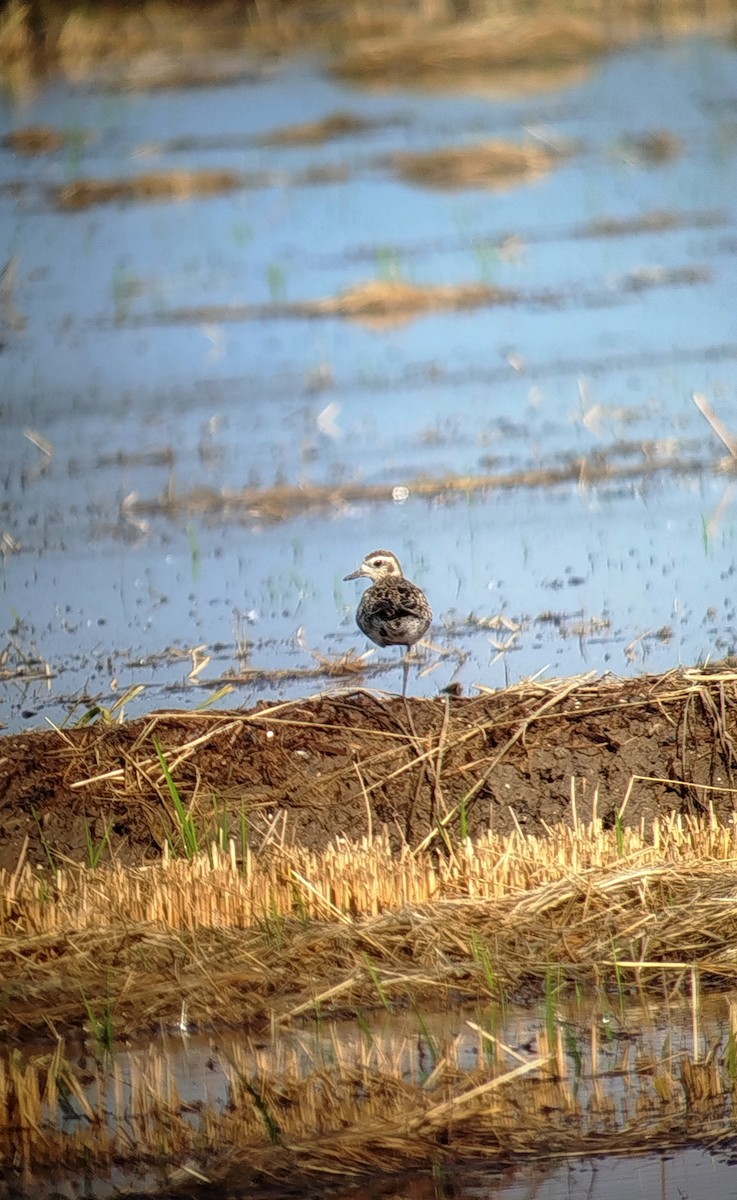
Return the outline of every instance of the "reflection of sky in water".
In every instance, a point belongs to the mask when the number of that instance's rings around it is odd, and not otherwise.
[[[152,1061],[163,1055],[183,1103],[194,1106],[186,1118],[197,1126],[200,1103],[207,1102],[219,1111],[228,1101],[228,1077],[244,1075],[254,1084],[263,1075],[291,1080],[354,1070],[381,1073],[421,1087],[442,1057],[462,1072],[473,1072],[466,1085],[459,1076],[456,1093],[475,1084],[486,1070],[487,1043],[478,1032],[479,1026],[528,1062],[537,1056],[547,1025],[546,1005],[524,1006],[509,1002],[502,1007],[492,1005],[442,1012],[364,1014],[361,1028],[355,1021],[320,1021],[316,1026],[280,1027],[275,1036],[251,1040],[240,1030],[182,1036],[170,1031],[115,1053],[121,1080],[118,1092],[129,1112],[131,1103],[130,1077],[152,1070]],[[628,1000],[623,1012],[608,1010],[601,997],[580,993],[578,1001],[557,1003],[555,1019],[564,1036],[566,1076],[558,1083],[571,1106],[578,1105],[581,1135],[601,1128],[603,1111],[612,1134],[619,1127],[625,1151],[628,1127],[636,1126],[636,1137],[664,1120],[656,1099],[656,1079],[670,1071],[677,1079],[681,1057],[693,1058],[692,1012],[689,1003],[677,999],[646,1004]],[[494,1170],[489,1163],[447,1165],[446,1181],[460,1200],[492,1195],[522,1200],[532,1195],[555,1200],[579,1196],[581,1200],[626,1200],[656,1196],[663,1200],[702,1200],[731,1195],[730,1164],[697,1149],[669,1146],[667,1157],[570,1158],[561,1166],[556,1158]],[[701,1057],[708,1045],[722,1061],[730,1036],[727,996],[713,994],[702,997],[698,1044]],[[412,1200],[425,1195],[422,1177],[394,1183],[390,1194]],[[503,1050],[495,1072],[518,1067],[519,1060]],[[114,1113],[117,1093],[111,1078],[105,1087],[106,1109]],[[66,1052],[84,1066],[84,1051],[71,1043]],[[597,1076],[592,1075],[592,1043],[597,1047]],[[95,1084],[88,1096],[95,1111],[98,1107]],[[227,1194],[240,1195],[236,1179]],[[109,1192],[104,1180],[96,1195]],[[550,1113],[554,1124],[559,1125],[561,1115]],[[542,1083],[551,1104],[549,1085]]]
[[[480,1170],[466,1175],[454,1191],[459,1200],[484,1200],[491,1195],[509,1200],[563,1200],[630,1200],[682,1200],[686,1196],[691,1200],[712,1200],[716,1196],[729,1196],[734,1180],[734,1166],[700,1149],[670,1149],[662,1155],[652,1154],[639,1157],[591,1158],[572,1159],[558,1166],[553,1159],[537,1168],[505,1171],[499,1180]],[[415,1192],[407,1192],[408,1200],[420,1200]]]
[[[2,260],[18,255],[14,303],[28,325],[1,353],[0,525],[24,545],[0,576],[0,650],[17,613],[26,624],[18,639],[67,669],[54,686],[65,700],[90,681],[105,696],[108,682],[184,682],[188,664],[142,669],[126,665],[172,645],[220,644],[210,676],[233,667],[233,612],[249,613],[254,667],[311,667],[294,634],[322,653],[365,647],[352,619],[361,586],[341,582],[369,548],[388,544],[430,596],[437,618],[434,641],[471,652],[460,678],[493,686],[548,668],[549,672],[660,670],[733,649],[734,503],[705,536],[728,483],[711,472],[424,502],[347,508],[267,527],[245,513],[240,521],[153,518],[142,538],[119,516],[125,496],[156,497],[168,487],[169,467],[119,465],[113,456],[145,447],[173,447],[176,489],[352,480],[409,484],[417,475],[472,474],[549,466],[623,442],[680,438],[682,456],[713,462],[722,452],[690,398],[703,390],[729,426],[737,431],[734,198],[737,191],[734,53],[714,44],[696,43],[624,54],[595,64],[587,81],[561,91],[510,101],[413,95],[361,95],[298,64],[261,82],[185,92],[121,95],[54,86],[25,106],[0,110],[4,130],[39,122],[98,131],[96,142],[31,161],[0,151],[0,181],[26,181],[25,193],[0,195]],[[341,320],[265,320],[159,325],[145,321],[175,308],[319,298],[393,270],[417,284],[480,280],[531,295],[553,291],[559,302],[431,315],[381,333]],[[386,153],[495,136],[525,138],[524,128],[580,146],[571,159],[544,179],[500,193],[428,191],[391,180]],[[285,183],[182,204],[109,205],[74,214],[50,210],[44,189],[83,176],[108,177],[176,167],[278,172]],[[249,147],[246,139],[287,123],[323,117],[338,108],[397,122],[323,147]],[[665,128],[683,138],[683,155],[658,168],[628,163],[623,138]],[[683,215],[681,229],[607,238],[582,235],[588,222],[636,217],[657,208]],[[706,267],[710,282],[625,290],[628,276],[648,267]],[[505,632],[446,628],[456,618],[502,613],[525,624],[504,662],[493,662]],[[326,162],[347,167],[349,182],[293,187],[289,174]],[[177,137],[223,138],[243,136],[243,148],[139,151]],[[47,695],[35,687],[0,700],[0,721],[18,722],[16,704],[33,711]],[[30,425],[52,441],[56,454],[44,475],[34,472],[41,455],[22,435]],[[305,682],[238,690],[238,699],[305,692]],[[454,659],[411,686],[429,695],[453,676]],[[606,617],[611,625],[581,640],[572,622]],[[501,254],[496,243],[505,233],[522,236],[518,253]],[[318,426],[320,413],[333,402],[335,437]],[[563,628],[535,620],[550,611],[572,618]],[[724,215],[711,227],[688,216],[718,210]],[[673,641],[639,638],[669,624]],[[198,703],[205,693],[180,693],[174,703]],[[163,702],[152,688],[138,706]],[[200,570],[193,562],[191,537],[199,544]]]

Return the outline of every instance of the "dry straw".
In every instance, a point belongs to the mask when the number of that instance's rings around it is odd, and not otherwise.
[[[119,922],[153,925],[163,929],[193,931],[203,927],[238,928],[257,925],[269,916],[338,920],[341,924],[431,903],[514,901],[523,908],[539,907],[571,891],[616,891],[623,881],[680,875],[691,870],[698,876],[737,866],[737,820],[721,825],[712,811],[704,818],[675,813],[650,823],[604,830],[600,823],[557,826],[542,837],[517,830],[503,837],[490,831],[476,839],[465,838],[438,853],[425,847],[392,849],[387,830],[356,843],[337,838],[321,853],[298,845],[274,846],[258,856],[247,850],[239,862],[233,838],[224,850],[215,841],[193,860],[169,858],[147,866],[59,867],[50,878],[21,860],[13,873],[0,869],[0,936],[46,935],[70,929],[87,930]],[[637,784],[635,778],[622,807]]]
[[[160,838],[165,852],[155,862],[127,865],[96,854],[94,868],[70,864],[45,843],[53,869],[33,866],[31,828],[12,869],[0,874],[0,971],[5,985],[0,1016],[8,1030],[40,1030],[48,1018],[60,1026],[88,1018],[87,1000],[98,1013],[111,1007],[124,1029],[179,1022],[183,1003],[196,1022],[266,1020],[285,1024],[314,1010],[347,1011],[408,999],[438,1003],[542,987],[552,964],[566,981],[666,990],[692,987],[694,967],[704,988],[735,977],[737,959],[737,824],[733,813],[731,717],[736,675],[725,669],[630,681],[572,680],[524,685],[466,703],[416,702],[407,707],[363,693],[278,704],[248,713],[157,714],[128,726],[49,732],[63,805],[88,796],[89,811],[130,813]],[[629,737],[635,720],[654,737],[646,755],[662,769],[629,777],[612,775],[595,788],[569,776],[568,823],[526,832],[512,809],[506,834],[483,828],[490,817],[501,822],[502,806],[473,810],[498,767],[527,762],[538,746],[571,745],[583,736]],[[289,781],[291,805],[276,804],[268,787],[246,814],[259,839],[210,822],[206,799],[217,786],[205,772],[238,742],[250,766]],[[294,835],[302,804],[330,826],[349,804],[367,833],[306,846]],[[422,840],[410,844],[399,827],[381,825],[375,798],[390,795],[409,826],[423,802]],[[680,796],[683,812],[644,817],[642,799]],[[38,753],[43,739],[7,739],[8,754]],[[663,775],[679,753],[682,781]],[[178,859],[172,858],[177,820],[181,828]]]
[[[48,1019],[60,1024],[85,1019],[90,1002],[99,1010],[112,1005],[119,1026],[135,1030],[153,1022],[178,1023],[183,1002],[194,1022],[268,1020],[284,1024],[313,1011],[352,1011],[400,999],[442,1004],[481,996],[502,997],[526,987],[542,988],[552,963],[567,981],[661,990],[690,989],[694,965],[705,987],[737,978],[737,824],[720,825],[715,818],[673,816],[644,827],[559,826],[543,837],[515,833],[456,842],[452,852],[392,850],[385,832],[360,844],[333,844],[320,854],[275,843],[259,858],[247,852],[243,862],[214,846],[192,860],[165,861],[152,866],[60,869],[51,877],[28,866],[2,878],[0,969],[5,983],[3,1019],[7,1028],[39,1030]]]
[[[542,177],[561,161],[563,156],[537,143],[518,144],[500,139],[475,145],[446,147],[420,153],[398,152],[393,159],[395,168],[401,177],[420,184],[443,189],[486,188],[493,190],[502,190],[530,180]]]

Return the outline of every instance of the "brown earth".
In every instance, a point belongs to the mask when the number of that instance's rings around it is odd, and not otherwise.
[[[181,852],[181,826],[156,747],[159,743],[174,783],[197,828],[200,844],[227,831],[241,847],[244,834],[253,850],[266,841],[320,848],[336,837],[359,839],[386,826],[395,844],[438,837],[441,824],[456,838],[465,828],[471,836],[490,826],[500,834],[519,826],[529,833],[541,833],[559,821],[587,821],[598,814],[606,825],[648,822],[662,811],[701,812],[711,805],[721,822],[733,817],[736,796],[734,735],[737,727],[737,673],[725,665],[711,671],[684,671],[626,681],[585,677],[545,684],[527,684],[469,699],[448,696],[407,700],[357,691],[238,711],[210,713],[162,712],[129,723],[28,733],[0,738],[0,866],[13,871],[21,856],[32,862],[88,861],[92,845],[124,862],[136,863],[158,857],[165,846]]]

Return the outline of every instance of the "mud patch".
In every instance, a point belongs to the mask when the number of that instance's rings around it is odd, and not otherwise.
[[[12,870],[22,851],[33,862],[46,863],[48,846],[72,860],[85,860],[90,829],[100,838],[107,827],[119,860],[134,863],[160,854],[176,825],[169,810],[156,743],[161,746],[180,792],[215,829],[214,796],[236,825],[247,809],[254,847],[262,841],[275,817],[284,823],[283,840],[321,849],[337,834],[356,840],[366,835],[368,820],[376,830],[385,825],[393,843],[418,841],[434,834],[439,822],[458,821],[462,801],[469,835],[486,830],[540,832],[571,815],[571,786],[577,786],[579,819],[591,820],[595,808],[605,825],[613,823],[627,795],[626,820],[638,823],[675,808],[686,813],[704,812],[710,803],[725,821],[734,813],[733,772],[736,761],[731,732],[737,712],[737,675],[728,669],[721,673],[684,672],[629,681],[603,680],[519,686],[467,700],[445,696],[431,701],[388,699],[369,693],[326,696],[238,713],[161,713],[122,725],[30,733],[1,740],[0,865]],[[428,758],[442,745],[441,775],[428,774]]]

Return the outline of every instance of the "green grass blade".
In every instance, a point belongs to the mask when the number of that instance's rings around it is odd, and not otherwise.
[[[190,859],[196,856],[199,852],[199,841],[195,824],[191,817],[187,812],[176,784],[172,776],[165,756],[158,739],[154,738],[154,744],[169,791],[179,824],[186,857]]]

